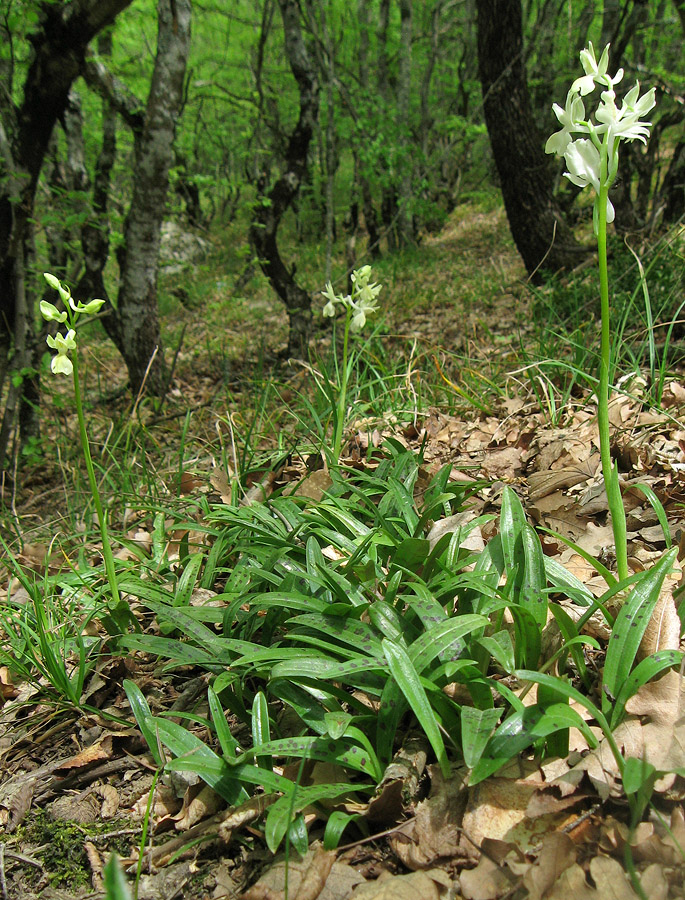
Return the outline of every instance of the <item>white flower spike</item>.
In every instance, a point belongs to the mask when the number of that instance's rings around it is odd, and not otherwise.
[[[608,74],[609,56],[609,44],[605,48],[598,63],[592,42],[579,55],[585,74],[574,81],[568,93],[564,110],[555,103],[553,109],[562,127],[546,141],[545,151],[565,158],[567,170],[564,174],[570,181],[580,187],[592,186],[598,196],[603,189],[605,196],[615,179],[618,167],[618,151],[621,140],[639,140],[646,143],[652,123],[641,120],[655,105],[655,88],[639,97],[639,83],[629,90],[618,108],[614,87],[624,77],[622,68],[613,77]],[[582,98],[593,92],[598,86],[603,88],[593,121],[591,115],[586,119],[585,107]],[[614,209],[607,196],[606,205],[606,221],[614,221]],[[595,230],[598,226],[598,208],[596,200],[594,212]]]
[[[368,264],[351,273],[352,289],[352,295],[335,295],[331,283],[327,283],[322,295],[327,301],[323,309],[323,315],[329,317],[335,316],[337,305],[341,305],[352,314],[349,326],[350,330],[354,332],[362,330],[369,316],[378,310],[376,299],[382,288],[379,284],[370,282],[371,274],[371,268]]]

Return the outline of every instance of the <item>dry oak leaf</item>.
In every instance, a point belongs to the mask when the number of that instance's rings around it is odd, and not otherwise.
[[[181,811],[172,817],[175,821],[175,831],[186,831],[198,822],[213,815],[225,805],[221,797],[205,784],[198,792],[192,789],[187,793]]]
[[[439,900],[452,885],[451,879],[442,869],[431,869],[426,871],[414,872],[407,875],[394,876],[384,873],[377,881],[361,885],[355,889],[351,895],[351,900]]]
[[[460,876],[460,891],[465,900],[494,900],[510,893],[519,880],[518,875],[514,870],[521,867],[523,856],[513,844],[486,838],[483,843],[483,851],[477,866],[473,869],[463,871]],[[524,861],[523,865],[527,869],[530,865]]]
[[[661,650],[678,650],[680,645],[680,637],[681,623],[676,608],[673,596],[670,591],[662,591],[658,599],[644,633],[638,651],[638,658],[643,659]]]
[[[603,900],[639,900],[638,895],[634,892],[624,871],[617,861],[608,857],[597,856],[590,863],[590,875],[597,887],[592,887],[587,883],[583,869],[575,863],[564,871],[547,896],[547,900]]]
[[[462,850],[473,858],[477,858],[478,852],[474,852],[474,845],[480,847],[484,839],[513,840],[516,827],[524,823],[529,802],[541,784],[518,779],[497,777],[488,779],[470,788],[467,808],[464,814],[462,826],[468,841],[462,841]]]
[[[429,767],[432,786],[430,796],[417,805],[415,817],[400,832],[390,836],[389,841],[393,851],[407,868],[412,870],[427,869],[433,866],[437,859],[458,855],[460,839],[460,827],[466,801],[465,792],[461,791],[461,779],[443,780],[437,767]]]
[[[682,806],[673,808],[669,825],[659,820],[642,822],[633,830],[611,817],[604,822],[600,842],[600,848],[613,856],[620,857],[624,854],[626,845],[629,841],[636,861],[657,863],[669,866],[683,866],[683,847],[685,847],[685,814]]]
[[[536,864],[530,867],[523,877],[523,882],[529,893],[529,900],[542,900],[564,871],[576,862],[576,847],[569,835],[562,832],[554,832],[543,837],[542,846]]]
[[[290,860],[287,868],[288,900],[348,900],[354,888],[364,880],[360,874],[347,864],[335,861],[335,851],[326,851],[320,848],[310,849],[302,859]],[[241,895],[241,900],[285,900],[286,864],[284,859],[280,858],[264,873],[257,883]]]
[[[645,758],[660,772],[672,773],[676,770],[685,768],[685,678],[678,672],[670,670],[659,679],[642,686],[638,691],[626,704],[626,710],[634,715],[648,716],[650,720],[642,725],[642,732]],[[654,786],[660,791],[668,790],[675,780],[675,774],[668,774]],[[642,756],[639,752],[631,755]]]

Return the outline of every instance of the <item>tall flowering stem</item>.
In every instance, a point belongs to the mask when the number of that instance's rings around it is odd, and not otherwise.
[[[348,357],[349,345],[350,325],[352,318],[352,310],[347,307],[345,318],[343,344],[342,363],[339,374],[340,382],[337,403],[337,414],[335,419],[333,449],[333,460],[339,461],[342,449],[343,431],[346,406],[347,389],[349,376],[349,362]]]
[[[601,311],[601,337],[599,382],[597,392],[601,465],[612,523],[619,580],[628,578],[626,521],[617,468],[612,462],[610,450],[609,405],[609,377],[611,361],[610,311],[607,254],[607,224],[614,220],[614,210],[609,198],[609,189],[615,180],[618,169],[619,147],[621,140],[639,140],[645,143],[652,123],[640,121],[655,105],[655,88],[639,97],[639,82],[626,94],[619,108],[616,104],[615,86],[624,77],[622,68],[614,76],[608,75],[609,47],[605,48],[598,63],[591,43],[579,54],[585,74],[574,81],[568,93],[564,109],[554,103],[553,108],[562,128],[548,139],[545,150],[564,157],[567,166],[566,177],[580,188],[591,186],[596,195],[593,211],[593,224],[597,241]],[[583,97],[592,93],[598,86],[601,90],[600,101],[593,117],[586,118]]]
[[[94,468],[87,431],[80,388],[78,354],[75,350],[72,360],[74,393],[81,445],[86,466],[91,494],[95,508],[102,544],[103,559],[113,607],[116,611],[120,607],[121,602],[113,554],[106,521]]]
[[[335,295],[330,281],[322,293],[327,302],[323,309],[323,316],[334,317],[341,306],[345,311],[345,319],[343,340],[342,363],[338,370],[338,384],[330,386],[338,392],[335,407],[333,443],[331,460],[333,465],[338,465],[341,456],[349,376],[354,364],[354,356],[350,354],[350,335],[363,329],[369,316],[378,310],[376,299],[381,290],[381,286],[371,282],[371,266],[365,265],[351,274],[352,290],[349,295]]]
[[[102,504],[91,453],[83,407],[79,371],[79,363],[76,336],[76,325],[80,317],[98,312],[104,300],[93,300],[86,304],[75,302],[68,287],[49,273],[44,273],[45,280],[59,295],[64,306],[63,311],[43,300],[40,305],[41,313],[46,320],[69,325],[66,335],[59,333],[47,337],[48,346],[57,352],[51,361],[52,373],[72,376],[81,447],[84,456],[91,494],[95,508],[102,544],[102,549],[105,571],[110,591],[110,610],[117,625],[123,625],[128,616],[122,603],[119,590],[112,548],[107,526],[106,517]]]

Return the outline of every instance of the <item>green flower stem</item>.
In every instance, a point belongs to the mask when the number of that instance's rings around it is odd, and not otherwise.
[[[600,190],[597,200],[597,215],[598,223],[597,234],[601,313],[601,333],[600,366],[598,393],[598,424],[602,470],[611,518],[615,546],[617,569],[619,581],[628,577],[626,524],[625,511],[619,485],[618,472],[612,463],[610,449],[609,404],[609,376],[611,353],[607,243],[607,203],[610,183],[607,174],[608,148],[603,144],[601,155]]]
[[[86,465],[91,493],[95,507],[100,531],[105,569],[111,593],[112,605],[115,611],[120,607],[120,597],[113,555],[106,522],[92,460],[83,409],[80,386],[78,362],[78,352],[74,351],[72,359],[73,365],[73,382],[81,444]]]
[[[348,367],[348,356],[350,325],[352,314],[349,308],[346,311],[344,336],[343,341],[343,352],[342,365],[340,373],[340,386],[337,403],[337,411],[335,421],[335,430],[333,448],[333,465],[339,465],[342,446],[343,429],[345,416],[346,404],[346,396],[349,372]]]

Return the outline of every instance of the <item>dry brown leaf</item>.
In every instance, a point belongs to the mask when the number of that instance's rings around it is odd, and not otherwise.
[[[591,751],[570,770],[561,780],[570,783],[578,784],[580,774],[586,772],[602,800],[606,800],[611,796],[621,796],[623,787],[620,783],[618,765],[606,740],[602,740],[597,748]],[[643,728],[638,721],[628,720],[620,724],[614,733],[614,738],[624,756],[641,757],[644,751],[644,741]]]
[[[462,896],[467,900],[494,900],[510,892],[514,881],[512,873],[499,865],[493,860],[482,854],[477,866],[473,869],[463,871],[460,876],[460,885]]]
[[[11,797],[9,804],[9,815],[7,824],[5,829],[7,833],[12,833],[23,822],[31,807],[33,797],[36,784],[35,780],[28,780],[21,784]]]
[[[683,866],[683,847],[685,847],[685,823],[683,807],[676,807],[672,812],[669,826],[659,820],[641,822],[634,830],[610,816],[604,821],[600,841],[600,848],[615,857],[622,857],[627,843],[631,846],[635,861],[657,863],[669,866]]]
[[[364,881],[363,877],[353,868],[344,863],[334,861],[335,853],[330,853],[319,848],[309,850],[303,859],[289,860],[287,877],[288,883],[288,897],[299,900],[347,900],[352,894],[353,889]],[[241,895],[241,900],[285,900],[286,867],[285,860],[281,858],[274,863],[250,889]],[[299,892],[303,884],[309,892],[301,895]],[[313,863],[314,870],[310,871]]]
[[[574,467],[532,472],[527,477],[529,488],[529,498],[533,501],[539,500],[549,495],[569,488],[586,481],[594,474],[583,471],[579,465]]]
[[[671,670],[659,679],[642,686],[634,696],[630,698],[626,704],[626,710],[634,715],[649,716],[650,721],[643,724],[642,731],[645,758],[659,771],[668,772],[685,766],[685,678],[678,672]],[[671,776],[666,780],[662,779],[657,785],[657,790],[665,790],[671,786],[675,776]],[[629,753],[639,757],[641,753]]]
[[[270,794],[266,795],[260,795],[251,798],[225,816],[219,826],[218,833],[219,838],[226,843],[230,841],[234,832],[260,817],[267,808],[278,799],[278,794]]]
[[[597,888],[597,895],[600,900],[639,900],[632,888],[628,878],[619,862],[611,858],[603,856],[596,856],[590,863],[590,874],[594,881]]]
[[[224,800],[209,787],[206,785],[190,799],[186,796],[182,810],[175,817],[175,830],[180,831],[186,831],[198,822],[213,815],[224,805]],[[190,791],[191,795],[196,792]]]
[[[494,480],[514,481],[522,472],[524,467],[523,458],[523,450],[516,447],[509,447],[499,450],[489,451],[482,462],[481,470],[485,477]]]
[[[396,833],[389,838],[392,849],[408,869],[416,870],[429,868],[441,857],[451,858],[457,854],[460,841],[460,826],[466,800],[465,792],[460,790],[462,780],[454,779],[445,782],[436,768],[431,766],[432,795],[417,805],[415,817],[403,830],[402,834]]]
[[[478,513],[470,509],[463,512],[448,516],[437,521],[431,528],[427,536],[431,551],[445,534],[451,534],[456,533],[477,517]],[[460,546],[469,550],[480,551],[484,549],[484,542],[480,529],[476,528],[468,532]]]
[[[387,828],[398,822],[405,808],[405,797],[411,804],[417,796],[421,780],[425,770],[427,758],[427,744],[424,736],[412,735],[404,740],[403,746],[395,755],[385,771],[377,790],[377,796],[369,803],[366,815],[368,820],[374,823],[374,828]]]
[[[318,848],[310,860],[308,865],[304,872],[299,886],[294,896],[294,900],[317,900],[323,890],[336,858],[336,851],[327,851],[322,848]]]
[[[638,658],[643,659],[661,650],[678,650],[680,645],[680,637],[681,623],[676,608],[672,593],[664,590],[660,595],[646,628],[638,650]]]
[[[296,486],[293,493],[303,497],[309,498],[315,502],[320,502],[326,490],[331,486],[332,482],[330,475],[327,471],[321,469],[311,473],[301,480]]]
[[[451,880],[443,870],[437,869],[432,869],[424,872],[413,872],[407,875],[392,876],[386,874],[374,882],[361,885],[355,889],[351,895],[351,900],[439,900],[451,886]]]
[[[661,865],[653,862],[642,874],[640,879],[642,887],[646,897],[650,900],[667,900],[669,892],[669,883]]]
[[[463,819],[463,829],[470,842],[463,843],[463,850],[472,856],[473,852],[470,843],[480,847],[484,839],[511,840],[515,828],[526,820],[526,810],[529,802],[539,785],[518,779],[503,778],[497,777],[488,779],[470,788],[468,803]]]
[[[529,900],[541,900],[565,870],[576,862],[576,850],[571,838],[562,832],[555,832],[543,837],[542,846],[536,864],[530,867],[523,877],[523,882],[529,892]]]
[[[94,763],[106,761],[112,758],[112,748],[113,738],[111,734],[107,734],[99,740],[69,759],[62,762],[56,772],[57,775],[65,775],[70,774],[73,769],[81,769],[93,765]]]
[[[103,871],[103,862],[102,857],[95,845],[90,841],[85,841],[84,848],[91,871],[91,883],[94,891],[102,891],[104,886]]]
[[[547,900],[607,900],[639,900],[632,888],[624,871],[617,861],[609,857],[599,856],[592,859],[590,866],[590,874],[596,887],[589,886],[582,868],[575,863],[565,870],[547,895]]]
[[[220,496],[222,503],[231,505],[232,501],[232,491],[227,474],[223,469],[215,468],[210,472],[210,483]]]

